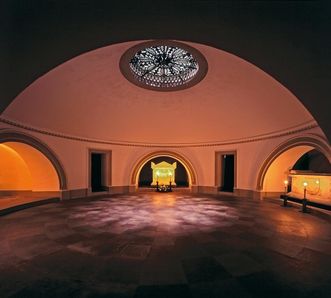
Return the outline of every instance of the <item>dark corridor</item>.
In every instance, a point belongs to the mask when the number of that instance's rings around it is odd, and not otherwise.
[[[104,190],[103,181],[102,161],[103,157],[102,154],[96,153],[92,153],[91,156],[91,184],[92,192],[97,192],[102,191]]]
[[[234,186],[234,155],[232,154],[222,155],[222,176],[221,191],[232,192],[233,192]]]

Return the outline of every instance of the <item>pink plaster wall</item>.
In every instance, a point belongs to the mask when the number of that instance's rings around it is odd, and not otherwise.
[[[0,128],[10,128],[30,134],[44,142],[54,151],[64,167],[68,180],[68,189],[88,189],[89,149],[112,151],[112,186],[125,186],[130,185],[131,174],[136,163],[146,155],[163,149],[162,144],[213,142],[246,138],[258,135],[288,130],[301,124],[313,120],[312,116],[290,92],[267,74],[251,64],[235,56],[220,50],[200,44],[189,43],[205,56],[209,64],[209,70],[204,80],[192,88],[174,92],[158,92],[140,88],[127,81],[120,72],[118,65],[122,53],[138,42],[128,42],[98,49],[77,57],[57,67],[34,82],[17,97],[1,116],[42,130],[98,140],[115,140],[126,142],[155,143],[150,147],[123,146],[72,140],[26,130],[0,122]],[[288,139],[301,134],[299,133],[250,142],[235,142],[230,145],[225,145],[177,148],[171,147],[165,149],[182,155],[192,163],[197,176],[197,186],[215,186],[215,151],[237,151],[237,189],[256,190],[257,176],[263,162],[275,148]],[[314,134],[323,137],[323,132],[318,127],[302,132]]]
[[[68,189],[83,189],[88,188],[88,153],[90,149],[112,151],[112,186],[126,186],[130,185],[130,178],[135,165],[144,157],[153,152],[163,150],[159,147],[148,148],[142,147],[120,146],[75,141],[36,133],[28,132],[48,145],[56,154],[63,166],[68,179]],[[257,177],[264,160],[281,144],[288,139],[288,136],[263,141],[253,142],[223,146],[175,148],[167,148],[166,150],[174,152],[181,155],[191,162],[197,176],[197,185],[204,186],[215,186],[215,151],[237,151],[237,188],[251,190],[256,190],[257,181]],[[309,131],[311,135],[317,135],[322,133],[319,128],[314,128]],[[278,184],[282,185],[283,177],[276,180]],[[288,165],[293,165],[291,161]]]
[[[59,66],[37,80],[22,92],[4,112],[3,117],[43,129],[72,135],[104,140],[114,140],[151,143],[192,143],[227,140],[253,136],[281,130],[304,123],[313,119],[304,107],[289,91],[268,75],[253,65],[229,53],[202,44],[187,43],[202,52],[209,64],[209,70],[203,81],[189,89],[172,92],[158,92],[137,87],[126,80],[121,73],[118,65],[121,55],[130,47],[138,43],[134,41],[108,46],[81,55]]]

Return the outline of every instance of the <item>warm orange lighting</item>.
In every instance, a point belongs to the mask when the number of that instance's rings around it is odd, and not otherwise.
[[[46,156],[36,149],[26,144],[17,142],[7,142],[0,145],[0,190],[12,190],[53,191],[59,190],[59,181],[57,173],[53,166]]]
[[[32,190],[32,180],[31,173],[28,166],[24,160],[15,150],[4,144],[0,144],[0,190]]]
[[[288,180],[284,180],[284,187],[285,191],[284,189],[284,193],[285,195],[288,191],[288,182],[289,184]],[[284,205],[286,205],[285,201],[284,200]]]
[[[279,192],[283,190],[285,186],[284,180],[289,180],[288,186],[290,185],[290,181],[288,178],[288,171],[289,167],[295,163],[303,154],[311,150],[313,148],[309,146],[298,146],[288,150],[277,157],[272,163],[269,167],[266,173],[263,184],[263,191],[268,192]],[[302,188],[302,182],[300,186]],[[292,180],[291,183],[292,185]]]
[[[306,189],[308,195],[310,200],[314,200],[323,201],[328,204],[330,203],[331,193],[331,187],[330,189],[331,181],[331,175],[329,174],[295,173],[290,174],[291,178],[292,191],[293,195],[299,197],[303,194],[305,189]]]

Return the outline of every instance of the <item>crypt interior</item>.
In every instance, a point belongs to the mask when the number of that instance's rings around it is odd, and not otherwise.
[[[0,3],[2,45],[0,49],[1,77],[0,96],[0,297],[331,297],[331,123],[330,118],[331,12],[329,3],[314,1],[125,1],[13,1]]]

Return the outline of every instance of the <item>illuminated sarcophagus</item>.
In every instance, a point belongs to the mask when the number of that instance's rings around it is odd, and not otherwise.
[[[331,205],[331,175],[326,173],[316,173],[304,171],[291,171],[290,177],[291,177],[291,196],[302,198],[304,195],[304,190],[306,187],[306,196],[309,200]]]
[[[175,170],[177,167],[177,161],[172,164],[163,161],[157,164],[153,162],[151,162],[151,167],[153,171],[153,180],[151,184],[152,186],[156,186],[158,181],[158,185],[170,185],[174,186],[176,185],[175,180]]]

